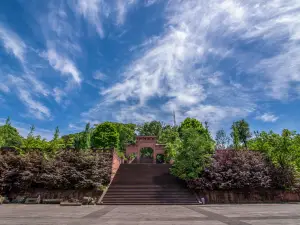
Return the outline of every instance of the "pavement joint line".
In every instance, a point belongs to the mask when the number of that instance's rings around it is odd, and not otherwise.
[[[107,206],[103,206],[105,207],[101,209],[93,212],[89,214],[82,217],[80,218],[83,219],[87,219],[85,218],[92,219],[96,219],[101,217],[110,212],[116,208],[118,207],[113,205],[109,205]]]
[[[127,221],[212,221],[216,220],[215,218],[207,217],[201,217],[190,216],[186,217],[176,217],[172,218],[168,217],[151,217],[135,218],[121,217],[114,219],[116,220],[123,219]],[[239,220],[265,220],[296,219],[300,219],[300,216],[261,216],[257,217],[227,217],[228,219]],[[46,216],[28,217],[29,216],[21,217],[16,217],[8,216],[2,217],[1,215],[1,219],[12,219],[16,220],[31,219],[53,219],[51,220],[59,219],[63,219],[82,220],[93,219],[94,218],[80,217],[82,218],[66,217],[57,217],[53,216],[53,217]],[[112,220],[115,220],[113,219],[109,218]],[[98,218],[97,216],[96,219]]]
[[[237,217],[233,218],[229,217],[219,214],[212,212],[206,210],[202,207],[184,206],[184,207],[193,211],[199,213],[208,217],[209,219],[221,222],[228,225],[252,225],[246,222],[240,221],[240,218]]]

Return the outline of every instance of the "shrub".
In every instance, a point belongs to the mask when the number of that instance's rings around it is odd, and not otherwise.
[[[205,169],[200,178],[194,179],[188,181],[188,186],[193,189],[204,190],[217,190],[240,189],[274,188],[279,188],[281,189],[291,187],[293,184],[293,170],[286,168],[282,168],[276,167],[266,160],[262,153],[251,151],[240,151],[224,150],[222,151],[217,151],[210,166]]]
[[[47,158],[39,152],[33,151],[29,152],[24,155],[19,155],[12,153],[6,153],[0,156],[0,193],[7,193],[11,191],[16,192],[25,191],[34,188],[59,189],[92,189],[109,183],[111,174],[111,166],[112,154],[109,152],[100,152],[100,153],[89,151],[83,152],[81,151],[65,150],[55,154],[52,158]]]

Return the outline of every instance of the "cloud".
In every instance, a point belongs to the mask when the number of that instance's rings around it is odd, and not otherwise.
[[[104,38],[104,31],[101,19],[102,19],[103,16],[108,16],[109,12],[108,6],[107,6],[103,0],[77,0],[77,4],[75,6],[75,10],[89,22],[87,23],[89,23],[94,26],[96,30],[100,37]]]
[[[82,126],[72,123],[71,122],[68,126],[69,130],[75,131],[78,132],[83,130],[84,128],[84,126]]]
[[[24,63],[25,59],[24,59],[26,51],[26,45],[23,41],[18,35],[2,24],[0,22],[0,39],[2,40],[4,48],[5,48],[8,53],[13,54],[16,58],[20,60],[21,63]]]
[[[30,113],[35,116],[35,118],[42,120],[51,116],[50,111],[48,108],[41,103],[33,99],[31,93],[28,91],[19,89],[19,97],[22,102],[28,107]]]
[[[165,14],[166,23],[162,33],[154,39],[148,39],[137,49],[135,57],[128,65],[123,68],[122,80],[101,92],[106,106],[115,109],[120,102],[130,107],[138,105],[131,114],[140,110],[146,114],[145,107],[157,107],[152,104],[154,100],[165,112],[175,110],[180,116],[192,115],[201,119],[212,118],[211,115],[226,120],[231,120],[239,115],[245,117],[256,109],[257,94],[262,94],[264,98],[281,99],[291,91],[292,85],[300,81],[300,51],[299,47],[300,35],[300,2],[296,0],[276,0],[263,2],[256,0],[246,2],[241,0],[212,1],[190,0],[183,1],[175,0],[166,5]],[[257,42],[264,43],[272,54],[264,55],[258,52],[245,51],[232,44],[238,42],[246,45]],[[235,60],[238,64],[234,65],[238,72],[233,74],[220,64],[224,60]],[[97,117],[96,111],[101,107],[101,103],[89,111],[90,117]],[[160,111],[158,118],[165,118],[165,113]],[[115,112],[122,118],[123,112]]]
[[[62,90],[57,87],[56,86],[53,90],[53,95],[55,99],[55,100],[57,103],[61,103],[64,96],[65,98],[66,94],[63,90]]]
[[[36,118],[42,120],[47,118],[47,119],[51,118],[51,114],[49,109],[40,102],[34,99],[33,93],[31,91],[31,87],[25,79],[11,75],[8,75],[8,83],[15,88],[17,95],[20,100],[27,108],[30,114]]]
[[[32,87],[35,93],[40,94],[46,97],[48,96],[50,92],[49,91],[45,84],[41,81],[39,80],[35,77],[29,74],[26,74],[25,79],[29,82],[31,83],[31,87]]]
[[[265,113],[261,115],[256,117],[257,120],[260,120],[264,122],[275,122],[280,118],[270,113]]]
[[[216,47],[210,40],[210,32],[217,32],[214,30],[209,32],[210,27],[221,21],[233,27],[244,17],[244,12],[240,5],[229,1],[229,3],[219,5],[217,1],[214,1],[210,4],[206,4],[202,1],[175,1],[169,4],[166,13],[167,23],[165,26],[165,31],[159,36],[153,39],[147,40],[141,45],[135,59],[123,69],[123,80],[109,88],[105,89],[100,93],[103,95],[105,104],[110,104],[113,109],[119,102],[127,103],[129,108],[138,103],[138,107],[133,108],[137,111],[141,111],[134,117],[144,119],[140,114],[145,112],[142,108],[157,106],[149,105],[149,101],[158,98],[162,98],[165,100],[158,103],[163,110],[157,117],[164,118],[166,111],[176,110],[181,115],[185,115],[200,111],[199,108],[208,108],[212,106],[206,101],[218,101],[219,105],[213,107],[220,112],[233,112],[240,107],[241,111],[249,113],[255,105],[250,99],[251,97],[238,88],[233,86],[227,87],[224,81],[224,74],[212,67],[207,62],[209,58],[216,57],[220,60],[225,57],[229,56],[231,51],[221,45]],[[94,115],[98,108],[94,108],[89,115]],[[235,117],[230,113],[227,113],[229,118]],[[118,118],[123,118],[123,110]],[[224,16],[229,17],[224,20]],[[237,91],[241,94],[236,95]],[[134,115],[134,111],[130,114]]]
[[[10,92],[10,90],[8,86],[2,83],[0,83],[0,91],[6,93]]]
[[[137,3],[137,0],[128,0],[126,1],[122,0],[118,0],[116,1],[117,15],[117,24],[124,24],[126,16],[126,13],[127,15],[129,9],[135,4]]]
[[[100,71],[96,71],[93,75],[93,78],[96,80],[105,80],[107,77],[105,74]]]
[[[71,76],[71,77],[76,84],[80,84],[82,80],[80,76],[80,72],[79,71],[76,67],[73,61],[72,61],[68,58],[66,56],[60,55],[57,51],[53,49],[49,49],[47,52],[42,55],[47,59],[49,63],[54,69],[58,71],[63,75],[67,75]]]

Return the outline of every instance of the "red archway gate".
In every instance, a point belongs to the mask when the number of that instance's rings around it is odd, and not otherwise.
[[[126,154],[127,156],[134,153],[137,157],[137,163],[141,163],[140,162],[141,153],[140,152],[142,148],[144,148],[149,147],[153,149],[153,163],[156,163],[156,158],[157,154],[163,154],[165,153],[164,148],[165,145],[157,143],[157,137],[155,136],[137,136],[136,139],[136,144],[128,145],[126,148]]]

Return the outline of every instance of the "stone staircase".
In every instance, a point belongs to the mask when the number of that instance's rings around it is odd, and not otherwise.
[[[114,205],[139,204],[145,205],[156,204],[198,204],[198,202],[195,195],[186,188],[184,183],[180,182],[177,178],[168,173],[171,165],[167,164],[121,164],[120,167],[102,201],[102,204]]]

